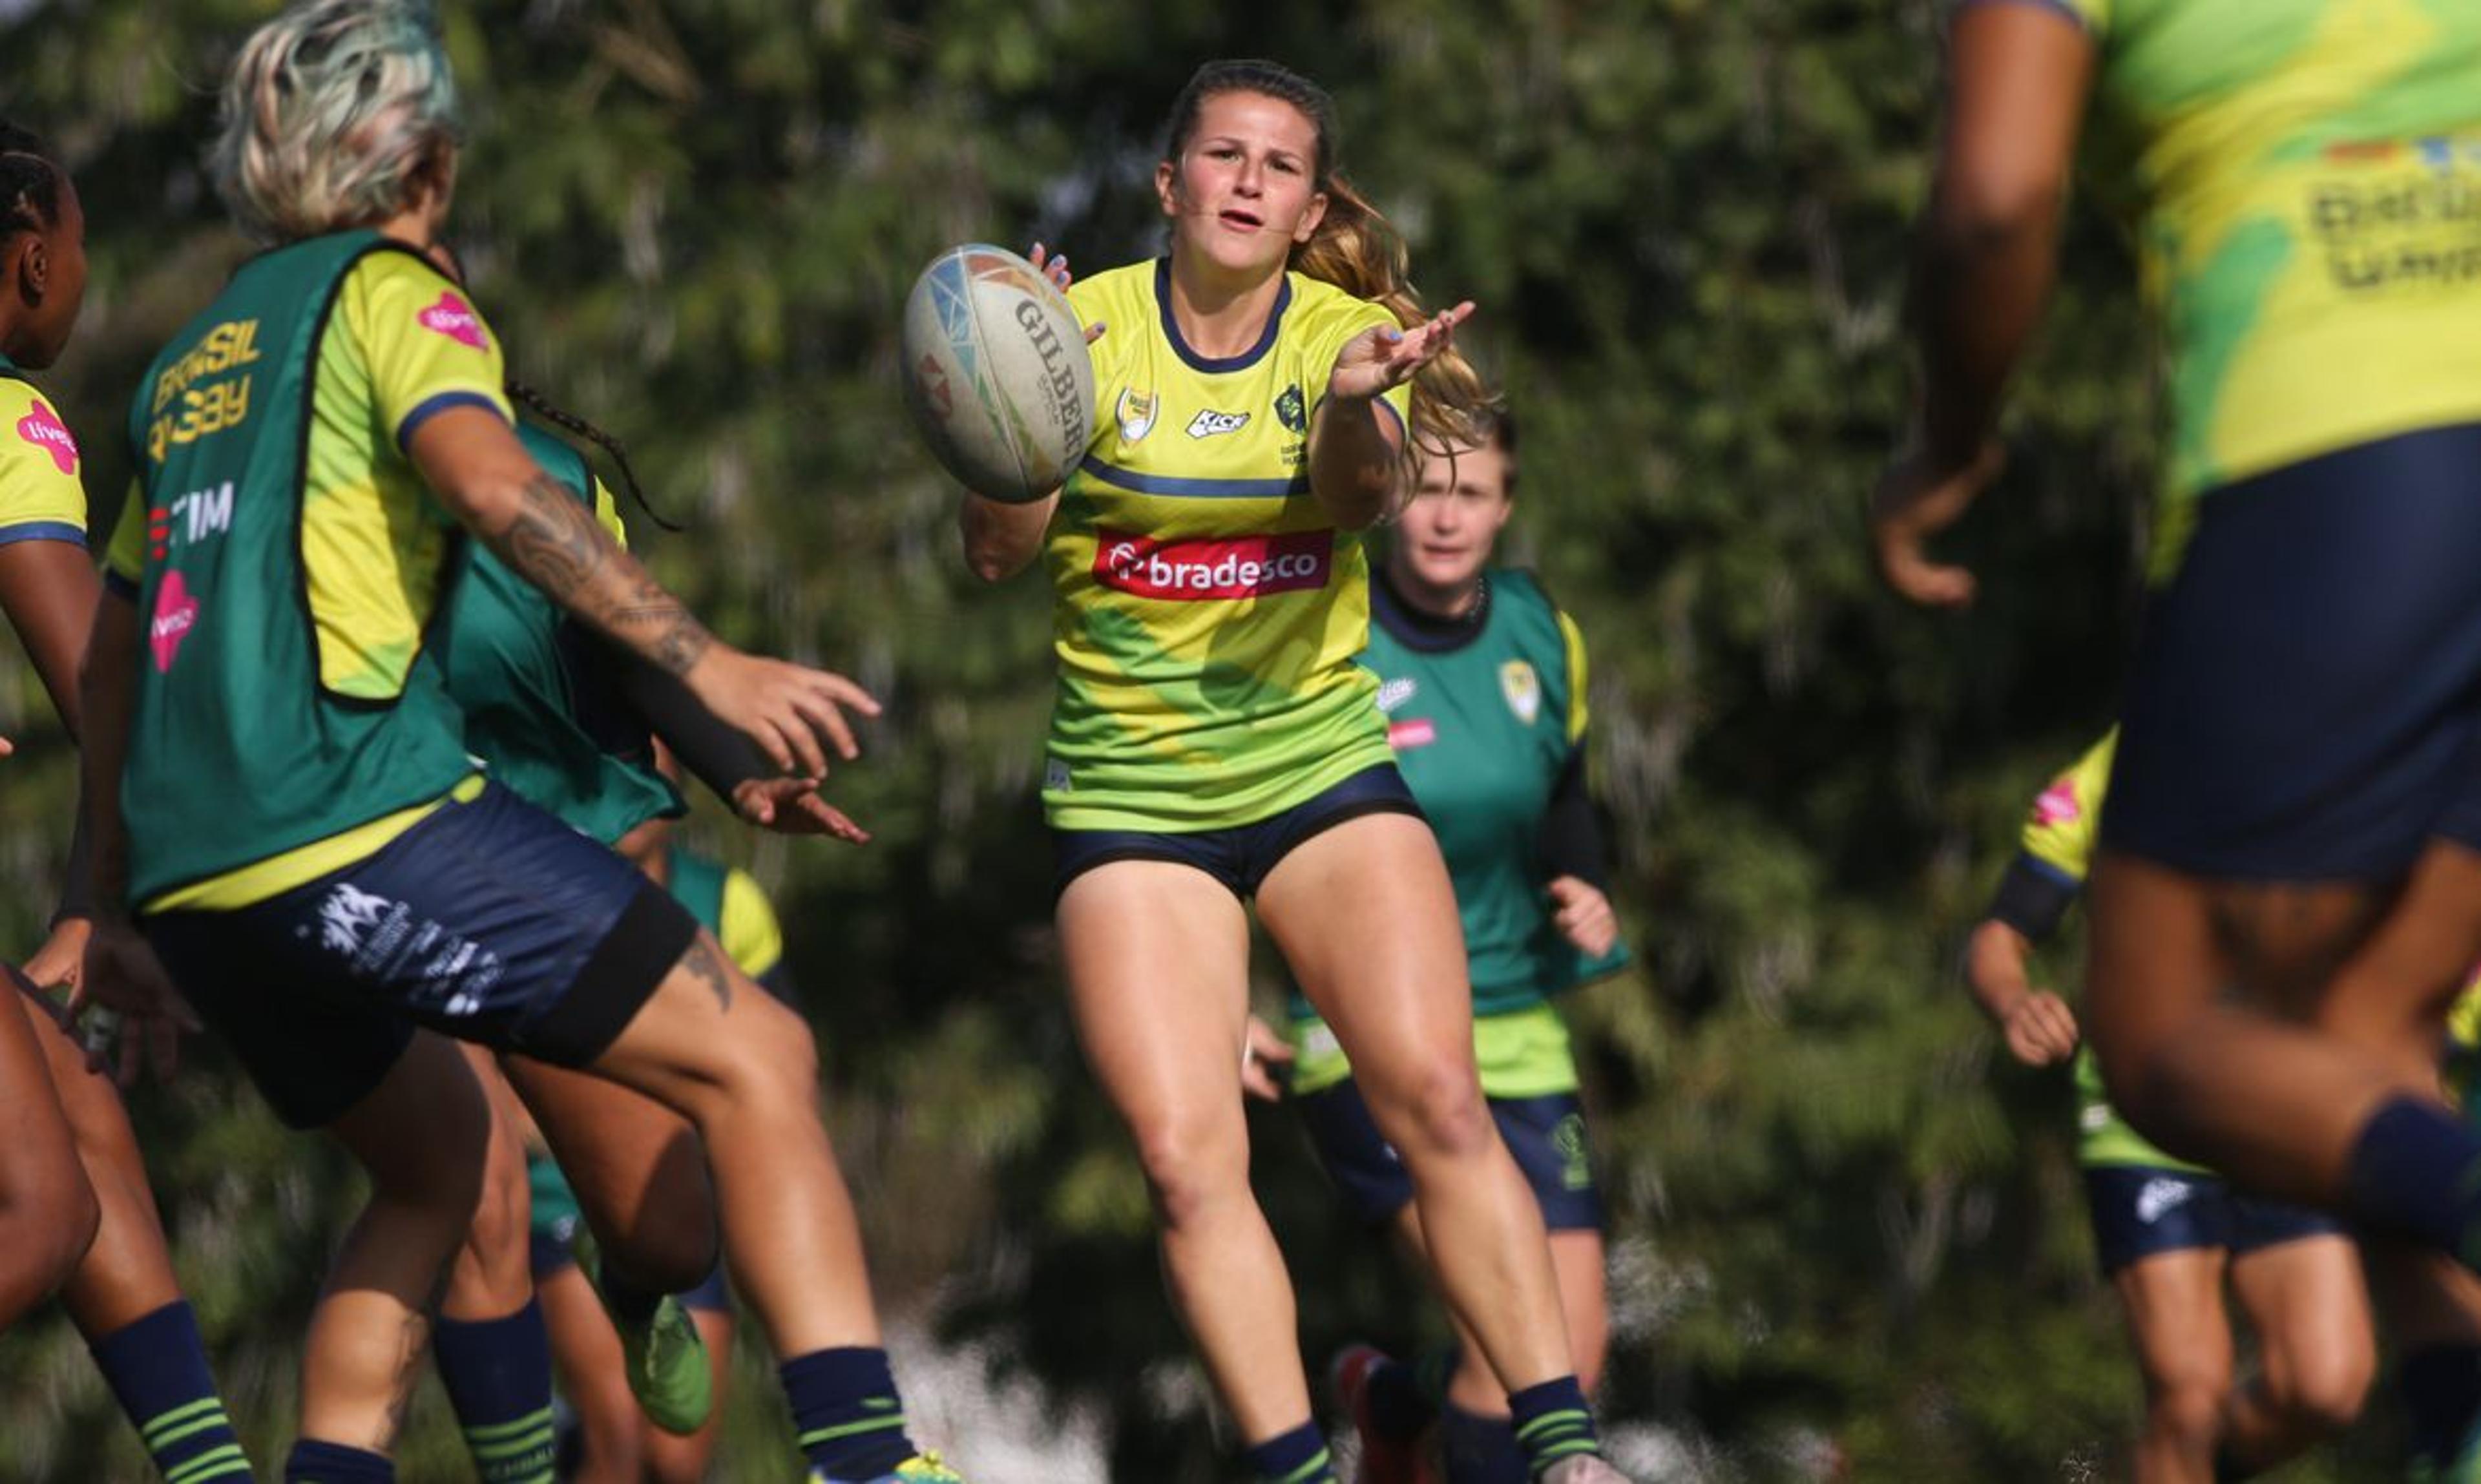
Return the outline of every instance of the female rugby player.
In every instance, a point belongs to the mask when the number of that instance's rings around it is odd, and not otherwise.
[[[1083,463],[1054,497],[1021,507],[967,496],[962,515],[968,565],[994,581],[1044,557],[1057,592],[1058,675],[1043,796],[1058,849],[1058,924],[1074,1014],[1088,1060],[1132,1133],[1154,1198],[1170,1290],[1261,1478],[1297,1483],[1330,1476],[1294,1337],[1294,1304],[1281,1257],[1250,1190],[1240,1077],[1246,1020],[1248,903],[1352,1058],[1376,1125],[1405,1159],[1444,1289],[1507,1393],[1533,1464],[1563,1483],[1611,1478],[1573,1369],[1539,1211],[1493,1126],[1476,1076],[1454,898],[1436,843],[1393,765],[1369,673],[1354,664],[1369,628],[1364,532],[1401,503],[1407,433],[1436,441],[1467,424],[1485,398],[1450,342],[1470,304],[1424,321],[1403,282],[1398,240],[1336,171],[1333,109],[1317,86],[1270,63],[1215,63],[1199,69],[1174,105],[1155,187],[1172,237],[1168,255],[1077,282],[1070,299],[1096,341],[1097,431]]]

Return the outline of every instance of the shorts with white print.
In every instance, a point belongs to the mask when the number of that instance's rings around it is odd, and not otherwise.
[[[694,940],[697,924],[686,910],[612,850],[494,783],[467,801],[452,801],[369,856],[306,884],[239,910],[170,910],[144,916],[139,924],[188,1000],[230,1045],[278,1115],[292,1127],[324,1127],[378,1087],[419,1026],[563,1066],[587,1066],[603,1053]]]

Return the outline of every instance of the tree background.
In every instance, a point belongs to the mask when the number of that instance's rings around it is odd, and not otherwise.
[[[1863,500],[1907,408],[1900,308],[1909,225],[1924,195],[1944,7],[1933,0],[1394,0],[1389,4],[1060,0],[475,0],[444,17],[469,113],[456,226],[477,298],[524,378],[625,437],[655,503],[692,534],[638,533],[656,569],[733,640],[850,672],[890,704],[832,794],[878,834],[866,850],[744,836],[706,811],[696,834],[773,890],[822,1042],[830,1109],[891,1314],[1003,1380],[1099,1427],[1111,1478],[1229,1479],[1232,1454],[1159,1288],[1136,1167],[1076,1056],[1049,948],[1047,850],[1033,794],[1049,686],[1047,596],[1035,576],[985,590],[956,560],[955,492],[909,433],[897,388],[899,306],[918,268],[957,240],[1055,244],[1090,270],[1160,250],[1149,181],[1164,106],[1199,60],[1266,54],[1319,75],[1338,97],[1347,169],[1412,239],[1420,285],[1482,306],[1465,338],[1526,419],[1525,484],[1509,554],[1541,571],[1593,645],[1594,766],[1614,829],[1618,903],[1644,971],[1575,1000],[1612,1226],[1617,1331],[1604,1411],[1648,1478],[2079,1479],[2111,1473],[2138,1396],[2083,1220],[2065,1077],[2014,1070],[1963,995],[1952,966],[2034,791],[2107,724],[2134,602],[2153,446],[2154,355],[2109,223],[2077,215],[2039,361],[2019,391],[2006,481],[1949,544],[1984,573],[1982,600],[1964,617],[1909,612],[1873,587],[1860,533]],[[79,341],[45,382],[81,436],[98,534],[126,487],[121,414],[142,365],[242,255],[200,169],[218,78],[262,0],[31,0],[0,10],[0,112],[57,140],[85,194],[94,274]],[[174,1084],[132,1097],[179,1258],[247,1443],[264,1464],[289,1442],[294,1350],[353,1177],[323,1144],[284,1135],[210,1044]],[[1421,1343],[1419,1289],[1337,1211],[1287,1114],[1258,1113],[1259,1183],[1300,1282],[1306,1354],[1359,1337]],[[71,1331],[55,1314],[0,1341],[0,1478],[139,1479],[145,1466]],[[30,670],[1,652],[6,938],[31,950],[65,840],[71,760]],[[721,1478],[781,1478],[784,1432],[763,1353],[747,1342]],[[403,1453],[407,1479],[462,1476],[454,1427],[431,1389]],[[2290,1476],[2374,1477],[2388,1422]],[[969,1467],[993,1437],[946,1439]]]

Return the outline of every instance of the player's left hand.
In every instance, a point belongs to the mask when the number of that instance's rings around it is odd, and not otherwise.
[[[1405,382],[1423,367],[1451,349],[1454,329],[1472,316],[1476,305],[1468,299],[1417,326],[1401,330],[1386,325],[1373,326],[1351,339],[1339,352],[1327,384],[1329,397],[1368,400]]]
[[[1611,951],[1618,938],[1618,924],[1607,896],[1590,883],[1572,874],[1554,877],[1548,885],[1554,908],[1554,924],[1566,940],[1586,955],[1598,958]]]
[[[1295,1054],[1288,1042],[1261,1018],[1253,1014],[1248,1017],[1240,1073],[1241,1085],[1246,1094],[1268,1102],[1280,1102]]]
[[[1869,505],[1870,534],[1882,579],[1900,595],[1919,605],[1952,609],[1970,604],[1977,587],[1973,575],[1963,566],[1933,561],[1923,548],[1928,539],[1956,523],[2005,464],[2002,446],[1992,441],[1969,463],[1957,468],[1939,468],[1918,445],[1892,464],[1882,477]]]
[[[869,842],[871,834],[822,796],[815,781],[803,777],[746,778],[733,789],[732,801],[737,813],[748,823],[788,835],[828,836],[857,845]]]
[[[23,966],[22,975],[45,995],[64,997],[74,993],[83,976],[84,960],[93,925],[88,918],[71,916],[58,921],[45,940]]]

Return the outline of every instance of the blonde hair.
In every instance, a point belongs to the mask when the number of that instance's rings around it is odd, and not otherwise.
[[[226,79],[211,166],[219,191],[240,228],[256,242],[281,244],[382,220],[408,205],[412,179],[458,143],[457,97],[429,0],[306,0],[262,26],[246,43]]]
[[[1201,65],[1175,99],[1166,131],[1164,160],[1176,164],[1194,132],[1207,98],[1233,92],[1258,93],[1293,106],[1311,122],[1317,141],[1313,186],[1327,197],[1326,211],[1309,240],[1293,247],[1290,268],[1386,308],[1406,327],[1417,325],[1430,317],[1408,276],[1409,252],[1400,232],[1336,169],[1341,136],[1331,96],[1315,82],[1276,63],[1260,60],[1224,60]],[[1419,450],[1436,453],[1484,443],[1500,402],[1463,352],[1452,348],[1423,368],[1414,378],[1407,458]]]

